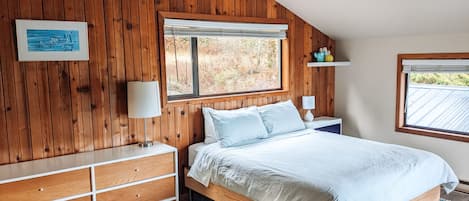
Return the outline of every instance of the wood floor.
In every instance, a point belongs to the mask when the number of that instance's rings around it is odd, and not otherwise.
[[[447,195],[443,192],[441,194],[441,198],[451,201],[469,201],[469,194],[467,193],[462,192],[458,191],[454,191]]]

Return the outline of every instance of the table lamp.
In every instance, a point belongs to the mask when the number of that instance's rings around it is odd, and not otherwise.
[[[309,122],[313,120],[314,119],[314,115],[312,114],[311,109],[315,109],[315,96],[302,96],[302,105],[303,109],[307,110],[307,111],[304,117],[304,120]]]
[[[138,81],[127,82],[128,115],[129,118],[150,118],[154,117],[161,116],[161,107],[159,90],[159,86],[157,81],[150,81],[146,82]],[[142,147],[149,147],[153,145],[152,141],[148,140],[147,136],[146,127],[146,121],[144,121],[144,141],[139,144]]]

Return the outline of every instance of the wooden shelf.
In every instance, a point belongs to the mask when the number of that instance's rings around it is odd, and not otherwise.
[[[307,66],[310,67],[323,67],[340,66],[350,66],[351,64],[351,62],[349,61],[338,61],[336,62],[311,62],[307,63]]]

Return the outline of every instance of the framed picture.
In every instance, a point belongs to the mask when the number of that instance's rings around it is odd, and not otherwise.
[[[16,22],[18,57],[18,61],[68,61],[89,60],[88,38],[87,23],[85,22],[59,21],[33,20],[23,20],[17,19]]]

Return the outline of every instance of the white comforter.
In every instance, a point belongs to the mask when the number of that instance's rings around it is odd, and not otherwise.
[[[197,155],[188,175],[206,186],[211,182],[221,185],[255,200],[271,201],[275,200],[284,201],[306,200],[325,201],[408,201],[438,185],[442,184],[447,192],[454,190],[459,181],[447,163],[437,155],[424,151],[396,145],[387,144],[310,130],[306,130],[265,140],[259,143],[229,148],[223,148],[217,143],[207,146]]]

